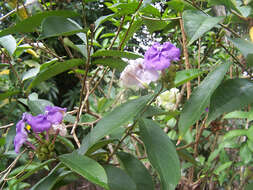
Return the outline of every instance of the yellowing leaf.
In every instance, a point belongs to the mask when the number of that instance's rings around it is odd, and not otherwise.
[[[27,49],[26,52],[37,58],[39,58],[39,56],[35,51],[31,49]]]
[[[1,70],[0,75],[8,75],[9,74],[9,70],[7,69],[2,71]]]
[[[249,31],[250,38],[253,43],[253,27],[251,27]]]

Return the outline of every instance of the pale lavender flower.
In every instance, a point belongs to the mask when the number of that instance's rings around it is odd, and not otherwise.
[[[172,44],[169,42],[167,42],[161,45],[160,44],[156,42],[145,52],[144,59],[144,64],[146,69],[162,70],[168,68],[170,65],[172,61],[179,61],[180,54],[180,50]]]
[[[46,106],[45,109],[46,114],[47,118],[47,120],[51,122],[53,124],[58,124],[62,123],[63,117],[67,109],[65,108],[63,108],[55,106]]]
[[[120,79],[122,83],[123,86],[129,88],[144,88],[144,87],[152,82],[157,81],[159,77],[159,73],[156,70],[152,69],[145,69],[143,63],[143,59],[137,59],[129,64],[124,70],[121,74]]]

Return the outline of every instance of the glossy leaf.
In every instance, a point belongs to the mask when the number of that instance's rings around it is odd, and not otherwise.
[[[252,121],[253,119],[253,110],[249,111],[251,112],[239,111],[234,111],[229,113],[224,116],[224,119],[236,119],[234,118],[239,119],[248,119],[248,121]]]
[[[64,171],[63,167],[62,169],[61,167],[61,163],[60,163],[52,170],[51,171],[47,176],[43,178],[30,189],[31,190],[43,190],[48,189],[46,190],[51,190],[53,189],[55,184],[63,179],[63,178],[73,172],[69,171]]]
[[[107,177],[104,169],[99,163],[92,159],[86,156],[78,154],[78,153],[74,151],[75,152],[69,153],[71,154],[66,154],[59,156],[60,161],[69,168],[73,171],[77,173],[85,178],[91,182],[107,189],[108,188],[107,183]]]
[[[37,68],[33,68],[24,73],[22,77],[22,81],[24,81],[30,78],[34,77],[39,73],[40,69],[39,67],[35,67]]]
[[[136,158],[132,155],[128,153],[123,152],[119,152],[118,154],[117,152],[117,156],[120,160],[120,164],[126,172],[132,179],[135,183],[137,187],[136,189],[139,190],[154,190],[154,186],[151,175],[150,175],[148,171],[141,161]]]
[[[40,26],[41,23],[43,19],[49,16],[55,16],[70,17],[74,17],[79,16],[78,14],[72,11],[63,11],[57,10],[59,11],[45,11],[32,16],[22,21],[17,23],[17,24],[6,29],[1,31],[0,33],[0,37],[10,34],[23,33],[34,32],[35,29]]]
[[[152,33],[156,31],[163,30],[168,24],[168,22],[163,20],[159,20],[149,19],[145,17],[144,19],[143,17],[143,21],[144,23],[147,27],[150,33]]]
[[[112,143],[118,140],[116,139],[104,139],[106,140],[102,140],[98,142],[91,147],[89,149],[86,153],[86,155],[89,155],[103,147],[109,144],[110,143]]]
[[[43,114],[45,111],[45,107],[49,105],[52,106],[54,105],[50,102],[46,100],[40,99],[36,100],[28,100],[28,106],[30,110],[32,113],[32,114],[36,115],[39,114]]]
[[[131,59],[143,58],[143,56],[135,53],[125,51],[113,50],[100,50],[93,53],[92,57],[106,56],[111,57],[117,57]]]
[[[181,174],[180,167],[180,162],[176,150],[175,145],[171,142],[169,138],[160,127],[159,125],[152,120],[144,119],[139,122],[140,130],[140,136],[143,141],[149,160],[152,165],[159,175],[161,182],[161,189],[164,190],[170,189],[171,190],[175,189],[180,179]]]
[[[39,73],[36,77],[31,83],[26,90],[29,91],[34,87],[39,84],[43,81],[47,80],[55,76],[72,68],[85,63],[85,60],[81,59],[73,59],[62,62],[57,62],[41,71]]]
[[[58,36],[66,36],[75,34],[80,32],[83,31],[82,27],[74,21],[71,19],[58,16],[51,16],[46,18],[45,18],[42,23],[42,32],[39,38],[41,39]]]
[[[228,38],[234,45],[236,47],[240,50],[245,57],[246,57],[250,54],[253,54],[253,43],[249,41],[243,39],[237,38],[231,39],[233,38]]]
[[[182,16],[184,25],[185,31],[189,40],[188,45],[192,44],[193,42],[199,38],[206,32],[213,28],[216,25],[223,20],[224,17],[214,17],[208,16],[199,11],[189,10],[185,11],[184,11]]]
[[[207,106],[208,108],[209,101],[211,96],[223,79],[225,74],[229,67],[229,64],[223,64],[216,67],[216,68],[213,72],[209,73],[206,77],[201,83],[193,92],[190,98],[185,104],[181,113],[179,120],[179,134],[182,138],[183,137],[189,128],[199,119],[201,115],[204,111]]]
[[[106,57],[108,58],[104,58],[94,59],[96,60],[92,61],[92,64],[95,64],[107,66],[113,69],[117,69],[118,71],[122,71],[127,65],[127,63],[121,59],[119,58],[114,58]]]
[[[253,96],[252,98],[253,90],[253,82],[249,80],[245,79],[229,79],[220,85],[215,91],[211,98],[210,102],[210,106],[209,113],[207,121],[208,123],[215,119],[219,116],[224,113],[233,111],[244,107],[249,104],[253,103]]]
[[[79,150],[79,153],[82,154],[86,153],[87,150],[102,138],[110,134],[129,121],[130,121],[142,110],[151,99],[152,96],[148,95],[149,96],[144,96],[137,99],[131,100],[117,107],[112,111],[103,117],[91,131],[87,136],[83,139],[82,144]]]
[[[187,69],[189,70],[184,70],[176,72],[176,75],[174,83],[176,87],[177,87],[185,83],[186,83],[186,82],[198,77],[200,75],[204,73],[206,71],[202,71],[198,69]]]
[[[16,41],[14,37],[12,35],[8,35],[6,36],[0,37],[0,45],[4,47],[5,49],[6,47],[6,49],[10,55],[14,55],[13,54],[15,51],[17,47]]]
[[[137,190],[136,184],[134,182],[122,169],[116,167],[111,165],[106,165],[108,166],[104,166],[108,179],[108,185],[110,190]]]

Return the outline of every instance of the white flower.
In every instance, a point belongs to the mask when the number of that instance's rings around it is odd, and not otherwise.
[[[143,64],[143,59],[136,59],[138,60],[130,61],[130,64],[126,66],[124,70],[121,74],[120,79],[123,86],[129,88],[134,88],[136,89],[141,88],[145,88],[145,86],[159,79],[159,74],[156,70],[146,69],[145,69]]]
[[[57,130],[59,130],[59,135],[62,136],[66,136],[67,132],[67,131],[66,127],[64,123],[60,123],[62,124],[53,124],[49,131],[49,134],[56,134]]]
[[[179,90],[177,88],[173,88],[171,89],[166,91],[159,95],[157,99],[158,105],[159,105],[166,109],[167,110],[174,110],[175,108],[176,102],[178,101],[179,97],[180,93],[179,95]]]

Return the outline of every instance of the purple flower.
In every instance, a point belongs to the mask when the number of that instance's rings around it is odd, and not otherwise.
[[[46,106],[45,108],[47,120],[51,122],[53,124],[58,124],[62,123],[63,117],[66,111],[66,108],[63,108],[55,106]]]
[[[143,88],[150,83],[155,81],[158,80],[159,76],[159,74],[156,70],[152,69],[145,69],[143,63],[143,59],[138,59],[133,62],[130,62],[130,63],[124,70],[121,74],[120,79],[122,81],[122,85],[129,88],[135,87],[133,88]]]
[[[40,114],[36,116],[32,116],[31,114],[27,114],[26,117],[27,122],[31,127],[33,131],[33,132],[38,133],[42,132],[47,131],[49,130],[51,126],[51,122],[47,120],[47,116],[42,114]]]
[[[18,154],[21,147],[26,141],[28,137],[28,135],[25,129],[25,127],[26,115],[28,114],[24,113],[23,114],[22,118],[16,125],[16,135],[14,139],[14,145],[16,154],[17,152]]]
[[[179,61],[180,54],[180,50],[172,44],[169,42],[167,42],[162,45],[156,42],[145,52],[144,59],[144,64],[146,69],[162,70],[168,68],[170,65],[172,61]]]

